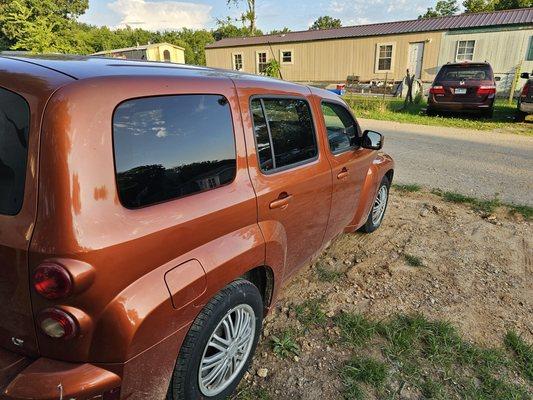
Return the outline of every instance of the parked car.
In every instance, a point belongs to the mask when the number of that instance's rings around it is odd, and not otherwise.
[[[527,79],[527,81],[522,88],[521,93],[518,99],[517,105],[517,109],[515,117],[515,120],[520,122],[525,120],[526,116],[529,114],[533,114],[533,76],[528,73],[522,73],[520,78]]]
[[[380,133],[362,130],[343,100],[327,91],[262,77],[198,67],[88,57],[52,56],[0,56],[0,369],[1,397],[7,399],[220,399],[232,393],[248,367],[260,335],[263,317],[272,308],[282,284],[342,232],[375,231],[383,220],[393,176],[394,161],[380,150],[384,141]]]
[[[462,63],[449,63],[442,66],[435,79],[429,91],[427,110],[427,115],[433,115],[439,112],[465,112],[474,113],[487,118],[492,118],[496,93],[496,85],[492,68],[489,63],[460,62]]]

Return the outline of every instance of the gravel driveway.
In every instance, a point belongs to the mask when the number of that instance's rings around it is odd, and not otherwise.
[[[375,130],[386,135],[384,150],[393,156],[396,162],[395,183],[414,183],[480,198],[490,199],[497,195],[501,201],[533,206],[533,137],[493,132],[487,132],[452,128],[405,124],[395,122],[359,119],[362,128]]]

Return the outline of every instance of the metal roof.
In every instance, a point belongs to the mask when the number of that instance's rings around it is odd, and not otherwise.
[[[310,30],[293,32],[282,34],[268,35],[252,37],[226,38],[206,46],[206,48],[216,48],[242,46],[255,45],[273,43],[300,42],[344,38],[349,38],[418,32],[441,31],[494,26],[517,25],[533,25],[533,8],[525,8],[492,12],[460,14],[452,16],[401,21],[362,25],[323,30]]]

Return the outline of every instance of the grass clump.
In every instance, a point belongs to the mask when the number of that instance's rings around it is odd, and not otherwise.
[[[515,356],[517,364],[520,370],[524,376],[532,382],[533,382],[533,345],[528,344],[519,336],[513,331],[508,331],[505,337],[504,342],[507,348],[513,352]]]
[[[345,388],[345,398],[350,399],[364,399],[364,393],[360,386],[361,383],[369,385],[377,389],[381,388],[383,386],[388,374],[388,368],[385,364],[368,357],[359,357],[355,356],[344,367],[342,370],[341,375]]]
[[[408,264],[409,265],[415,267],[419,267],[423,266],[423,262],[421,258],[420,257],[405,253],[404,256],[405,259]]]
[[[324,311],[322,310],[323,298],[316,298],[307,300],[299,305],[296,305],[294,308],[298,320],[305,328],[309,328],[313,326],[324,326],[327,322],[327,318]]]
[[[263,388],[259,387],[252,387],[248,386],[238,392],[235,396],[231,397],[232,400],[270,400],[271,398],[267,391]]]
[[[529,221],[533,218],[533,207],[522,205],[508,204],[507,206],[509,209],[511,213],[518,214],[522,215],[525,219]]]
[[[315,271],[319,280],[322,282],[334,282],[340,279],[344,274],[344,273],[338,270],[332,268],[328,268],[320,263],[317,266]]]
[[[437,188],[431,190],[431,193],[443,198],[443,200],[454,203],[465,204],[469,205],[474,211],[476,211],[489,214],[494,212],[499,207],[507,207],[510,213],[522,215],[524,219],[530,221],[533,217],[533,207],[525,205],[520,205],[505,203],[502,202],[496,197],[490,200],[479,199],[464,195],[459,193],[446,191]]]
[[[273,335],[271,339],[272,350],[277,356],[282,358],[286,358],[292,355],[299,355],[300,348],[296,342],[294,335],[290,330],[283,331],[279,336]]]
[[[340,328],[343,339],[352,345],[354,355],[341,371],[341,377],[345,385],[345,397],[351,399],[363,399],[372,391],[376,398],[390,399],[403,398],[400,394],[404,387],[408,386],[421,393],[423,399],[522,400],[531,399],[533,347],[513,332],[508,332],[504,341],[506,347],[488,348],[475,345],[464,340],[456,329],[447,321],[432,321],[419,314],[410,315],[400,314],[385,321],[374,322],[358,314],[342,313],[335,321]],[[375,361],[375,354],[379,351],[383,357],[383,361]],[[517,378],[517,373],[521,373],[525,379]],[[374,358],[368,358],[368,354],[372,354]]]
[[[415,192],[419,192],[422,188],[420,185],[416,184],[393,184],[392,187],[401,192],[411,192],[409,193]]]
[[[335,317],[335,322],[341,331],[342,338],[353,347],[359,347],[368,343],[374,336],[378,329],[379,324],[372,322],[361,314],[343,312]]]

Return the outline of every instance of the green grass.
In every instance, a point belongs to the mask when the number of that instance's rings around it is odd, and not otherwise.
[[[278,336],[273,335],[271,339],[271,344],[273,352],[279,357],[284,358],[295,355],[299,355],[300,350],[298,345],[295,340],[295,334],[290,330],[285,330]]]
[[[496,198],[489,200],[479,199],[454,192],[443,191],[439,189],[432,189],[430,192],[441,197],[446,201],[456,203],[468,204],[474,211],[491,214],[499,207],[506,207],[511,214],[518,214],[522,215],[524,219],[530,221],[533,217],[533,207],[525,205],[519,205],[501,202],[498,198]]]
[[[426,125],[452,127],[482,130],[487,130],[502,129],[509,132],[529,135],[533,135],[530,124],[526,123],[516,123],[513,121],[516,108],[516,104],[509,105],[507,101],[499,99],[496,102],[494,110],[494,117],[491,119],[485,119],[467,115],[457,114],[442,116],[427,116],[425,113],[426,103],[422,101],[418,104],[410,104],[404,110],[404,100],[395,98],[369,97],[349,94],[344,97],[346,101],[354,111],[357,117]]]
[[[408,264],[409,265],[415,267],[419,267],[423,266],[423,262],[421,258],[420,257],[405,253],[404,256],[405,259]]]
[[[270,400],[271,398],[267,391],[260,387],[254,387],[246,386],[235,395],[236,396],[230,397],[234,400]]]
[[[353,346],[358,347],[365,345],[373,338],[378,329],[379,325],[371,321],[360,314],[342,312],[334,318],[335,322],[340,329],[342,338],[345,342]]]
[[[392,186],[393,188],[402,192],[417,192],[421,191],[422,187],[420,185],[416,184],[393,184]]]
[[[322,298],[316,298],[307,300],[301,304],[294,306],[294,310],[295,310],[298,321],[303,325],[305,329],[315,326],[324,326],[327,321],[327,317],[322,309],[322,305],[325,299]]]
[[[334,282],[340,279],[344,274],[343,272],[330,267],[325,266],[322,263],[318,263],[315,271],[320,282]]]
[[[511,213],[519,214],[523,216],[526,220],[531,220],[533,217],[533,207],[528,206],[524,205],[506,204],[506,207],[508,207]]]
[[[363,357],[355,356],[343,367],[341,374],[342,379],[345,386],[345,398],[358,400],[360,399],[364,399],[364,393],[360,386],[361,383],[369,385],[377,389],[382,387],[388,375],[388,367],[383,363],[368,357]]]
[[[507,348],[511,350],[514,354],[518,365],[520,370],[523,374],[528,379],[533,383],[533,347],[530,343],[529,345],[519,336],[513,331],[509,331],[506,335],[505,340],[505,344]]]
[[[420,393],[423,399],[520,400],[531,400],[532,347],[512,331],[508,333],[504,341],[505,346],[490,348],[478,346],[464,340],[456,329],[446,321],[432,321],[419,314],[411,315],[397,315],[385,321],[375,322],[359,314],[343,313],[336,318],[335,322],[340,329],[343,341],[351,344],[352,352],[351,358],[339,372],[345,388],[344,398],[360,400],[367,398],[394,399],[403,398],[400,394],[402,388],[407,386]],[[521,374],[523,378],[516,378]]]

